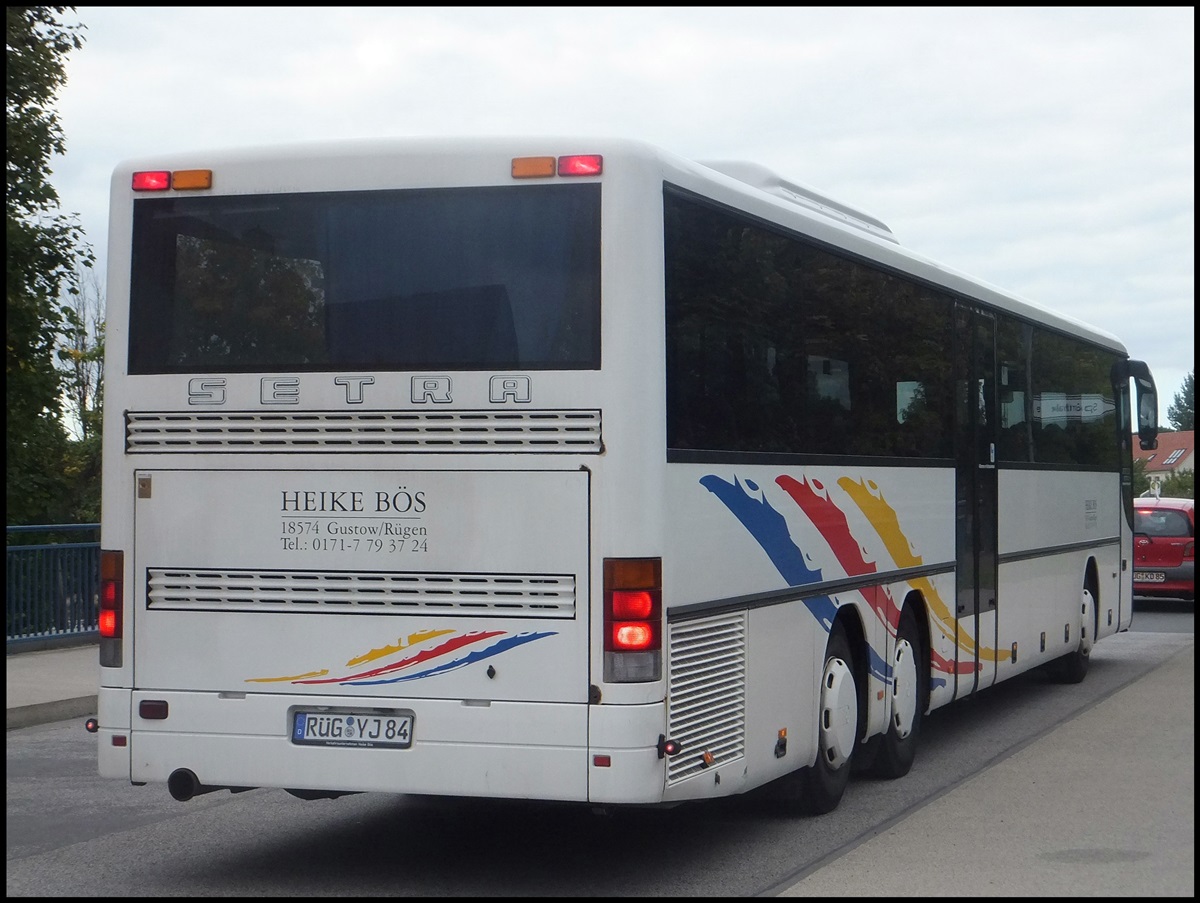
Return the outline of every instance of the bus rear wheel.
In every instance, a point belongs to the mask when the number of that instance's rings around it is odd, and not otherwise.
[[[818,752],[814,764],[797,772],[797,804],[803,815],[827,814],[838,806],[848,784],[854,756],[863,727],[863,714],[851,647],[842,626],[835,624],[828,640],[819,691],[818,714]]]
[[[908,773],[915,759],[927,697],[928,663],[922,639],[913,610],[910,606],[905,609],[899,622],[891,667],[892,675],[892,702],[888,729],[878,740],[871,769],[874,776],[890,779],[899,778]]]

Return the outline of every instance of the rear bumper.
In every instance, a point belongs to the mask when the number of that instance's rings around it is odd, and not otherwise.
[[[1194,599],[1194,562],[1186,562],[1179,567],[1139,567],[1135,569],[1135,578],[1133,582],[1133,591],[1136,596],[1146,596],[1184,598]],[[1161,573],[1165,576],[1163,581],[1137,581],[1136,575],[1143,572]]]
[[[589,802],[589,787],[597,781],[604,801],[651,804],[663,801],[664,774],[651,727],[662,722],[662,706],[631,706],[628,715],[648,729],[609,738],[603,747],[589,746],[589,705],[358,697],[178,692],[157,693],[102,687],[99,705],[99,763],[101,776],[126,779],[133,783],[166,783],[174,772],[185,769],[207,788],[258,787],[337,792],[377,792]],[[414,713],[413,742],[408,749],[322,747],[294,744],[290,736],[290,710],[332,705],[340,709],[408,709]],[[167,702],[168,718],[149,721],[138,716],[139,704],[148,698]],[[595,752],[605,752],[609,765],[596,767]],[[623,773],[615,787],[616,770]]]

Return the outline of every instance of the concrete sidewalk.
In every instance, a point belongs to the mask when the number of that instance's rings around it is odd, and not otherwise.
[[[778,893],[790,897],[1017,896],[1072,896],[1195,897],[1195,806],[1195,648],[1193,643],[1120,691],[1007,758],[1000,761]]]
[[[96,705],[99,680],[98,643],[8,654],[6,668],[6,730],[96,714]]]

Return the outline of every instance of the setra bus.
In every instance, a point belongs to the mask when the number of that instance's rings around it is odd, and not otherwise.
[[[879,219],[751,163],[696,163],[638,142],[573,138],[369,141],[173,154],[119,164],[112,178],[107,325],[98,771],[136,784],[163,783],[178,801],[217,789],[282,788],[304,799],[370,791],[583,802],[593,806],[671,805],[760,789],[808,815],[834,809],[853,769],[898,778],[912,766],[925,714],[1035,667],[1081,681],[1093,642],[1131,625],[1132,441],[1154,447],[1158,404],[1152,374],[1113,337],[908,251]]]

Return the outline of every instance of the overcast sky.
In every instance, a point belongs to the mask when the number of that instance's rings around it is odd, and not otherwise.
[[[759,163],[877,216],[912,250],[1113,333],[1152,368],[1159,386],[1161,419],[1194,363],[1194,7],[973,8],[495,7],[79,7],[76,15],[86,27],[84,47],[68,57],[68,83],[57,101],[68,153],[52,163],[63,211],[77,213],[104,267],[109,179],[118,161],[164,152],[318,139],[422,135],[529,134],[634,137],[694,159],[743,159]]]

